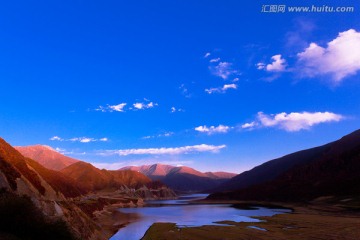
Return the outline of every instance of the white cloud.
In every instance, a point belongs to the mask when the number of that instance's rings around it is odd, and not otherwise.
[[[154,107],[159,105],[156,103],[150,102],[146,103],[138,102],[136,103],[135,104],[134,102],[133,107],[136,109],[140,110],[153,108]]]
[[[243,129],[249,129],[250,127],[250,129],[256,126],[257,124],[254,120],[253,122],[242,124],[241,127]]]
[[[83,137],[76,137],[74,138],[69,139],[69,141],[76,142],[87,143],[96,141],[98,141],[93,138]]]
[[[186,110],[179,108],[171,107],[170,112],[171,110],[171,113],[179,112],[183,112]]]
[[[239,81],[239,77],[238,79],[237,77],[233,79],[233,82],[238,82]]]
[[[265,63],[260,62],[256,64],[256,66],[258,70],[262,70],[265,69],[266,65]]]
[[[264,68],[268,71],[273,72],[281,72],[285,70],[286,66],[286,60],[282,58],[282,55],[280,54],[276,55],[275,55],[270,58],[274,61],[270,64],[267,64],[266,67],[266,69],[265,66],[261,65],[261,63],[258,64],[258,69],[262,69]]]
[[[144,104],[142,103],[135,103],[133,104],[134,108],[139,109],[143,109],[144,108]]]
[[[304,77],[313,77],[325,75],[329,75],[335,82],[339,82],[346,77],[356,74],[360,69],[360,33],[353,29],[342,32],[333,40],[327,43],[327,47],[322,47],[315,43],[311,43],[305,50],[297,55],[298,59],[298,65],[299,73]]]
[[[113,105],[108,105],[104,107],[105,106],[100,106],[96,109],[94,110],[96,111],[107,112],[111,112],[115,111],[118,112],[122,112],[126,111],[124,109],[127,104],[128,103],[119,103],[121,104]]]
[[[127,103],[122,103],[115,105],[100,106],[96,109],[95,110],[95,111],[108,112],[125,112],[125,110],[139,110],[147,109],[152,108],[156,106],[158,106],[158,104],[150,101],[148,99],[144,98],[144,101],[146,102],[137,102],[131,105],[134,107],[129,107],[126,109],[125,108],[127,105]]]
[[[168,137],[173,135],[175,133],[171,132],[167,132],[158,136],[161,136]]]
[[[224,85],[223,86],[223,87],[214,88],[206,89],[205,90],[208,94],[217,93],[224,93],[229,89],[237,89],[237,85],[235,84],[226,84]]]
[[[142,137],[141,139],[150,139],[162,137],[169,137],[175,134],[173,133],[175,132],[166,132],[156,135],[150,135]]]
[[[232,68],[232,63],[226,62],[220,62],[215,66],[211,66],[209,67],[213,74],[217,76],[222,78],[222,79],[226,80],[230,75],[235,74],[238,72]]]
[[[57,147],[56,146],[55,151],[56,151],[62,154],[67,154],[70,152],[68,152],[64,149]]]
[[[208,52],[204,55],[204,58],[208,58],[211,54],[212,53]]]
[[[65,140],[63,139],[58,136],[54,136],[52,137],[48,140],[55,141],[61,141]]]
[[[220,61],[220,58],[213,58],[215,59],[212,59],[208,62],[212,63],[215,63]]]
[[[199,126],[195,128],[196,131],[209,134],[209,135],[217,133],[227,133],[231,128],[231,127],[223,125],[220,125],[216,127],[214,126],[207,127],[206,125],[202,126]]]
[[[136,155],[172,155],[187,154],[191,153],[208,152],[218,153],[220,150],[226,147],[226,145],[221,145],[217,146],[204,144],[199,144],[201,145],[186,146],[182,147],[166,148],[165,147],[159,148],[132,149],[116,150],[107,150],[100,152],[98,152],[99,155],[106,156],[117,155],[121,156]]]
[[[285,130],[291,132],[299,131],[304,129],[308,129],[315,125],[322,123],[329,122],[337,122],[345,118],[341,115],[329,112],[303,112],[299,113],[297,112],[293,112],[288,114],[284,112],[283,113],[267,115],[262,112],[259,112],[257,118],[260,124],[265,127],[277,127]]]
[[[120,112],[124,112],[124,107],[128,104],[126,103],[121,103],[117,105],[109,105],[108,108],[114,111]]]
[[[110,140],[106,137],[98,139],[86,137],[76,137],[68,139],[64,139],[60,137],[56,136],[53,137],[49,139],[53,141],[63,141],[78,142],[85,143],[101,141],[102,142],[106,142]]]
[[[86,155],[86,152],[79,152],[69,151],[65,149],[57,147],[56,146],[55,151],[56,151],[64,155]]]

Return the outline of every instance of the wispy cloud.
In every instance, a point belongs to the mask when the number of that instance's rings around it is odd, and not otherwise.
[[[209,134],[209,135],[217,133],[227,133],[231,128],[231,127],[223,125],[220,125],[216,127],[214,126],[207,127],[206,125],[202,126],[199,126],[195,128],[195,132],[196,131]]]
[[[341,115],[330,112],[293,112],[288,114],[284,112],[276,114],[272,114],[268,115],[263,113],[264,112],[259,112],[257,116],[258,124],[259,126],[268,127],[276,127],[290,132],[301,131],[299,130],[309,129],[313,126],[321,123],[332,122],[337,122],[345,118]]]
[[[181,84],[179,88],[181,92],[181,94],[187,98],[191,98],[192,95],[189,91],[185,84]]]
[[[109,104],[105,106],[99,106],[99,107],[95,109],[95,111],[108,112],[124,112],[124,109],[127,104],[128,103],[119,103],[121,104],[113,105],[109,105]]]
[[[108,112],[124,112],[128,110],[141,110],[153,108],[156,106],[158,106],[158,103],[153,102],[148,100],[149,99],[144,98],[144,102],[136,102],[131,105],[129,106],[131,107],[126,107],[129,105],[126,103],[122,103],[113,105],[99,106],[99,107],[95,109],[95,111]]]
[[[205,90],[208,94],[217,93],[224,93],[229,89],[237,89],[237,85],[235,84],[224,84],[223,87],[214,88],[206,89]]]
[[[223,62],[218,62],[218,64],[214,66],[210,66],[209,68],[214,75],[220,77],[225,80],[229,78],[229,76],[233,75],[238,73],[238,71],[234,70],[232,66],[233,64],[229,62],[225,62],[225,61]]]
[[[170,111],[171,113],[180,112],[184,112],[185,110],[181,108],[179,108],[171,107]]]
[[[353,29],[347,30],[349,31],[340,32],[336,38],[329,42],[328,42],[326,47],[322,47],[315,43],[311,43],[303,52],[297,54],[298,60],[298,73],[304,77],[315,77],[325,75],[327,75],[331,77],[333,81],[338,82],[349,76],[354,75],[360,70],[360,33]]]
[[[162,137],[169,137],[175,134],[173,133],[175,132],[165,132],[160,134],[154,135],[149,135],[141,138],[144,139],[150,139]]]
[[[86,155],[86,152],[76,152],[71,150],[71,151],[61,148],[57,147],[56,146],[55,151],[56,151],[64,155]]]
[[[251,121],[253,122],[242,124],[241,127],[243,129],[251,129],[255,127],[256,125],[257,127],[257,123],[255,121]]]
[[[308,45],[308,39],[316,28],[316,25],[310,20],[306,18],[295,18],[294,20],[294,24],[293,29],[286,33],[286,42],[285,44],[287,48],[291,50],[293,49],[297,51],[299,51],[296,49],[300,48],[302,49]]]
[[[48,140],[55,141],[64,141],[64,139],[63,139],[58,136],[54,136],[52,137]]]
[[[222,59],[218,58],[213,58],[212,60],[211,58],[209,62],[212,63],[216,63],[220,61]]]
[[[96,142],[106,142],[110,140],[106,137],[98,139],[94,138],[86,137],[77,137],[66,139],[62,138],[58,136],[54,136],[49,139],[49,140],[54,141],[62,141],[79,142],[83,143]]]
[[[111,105],[107,106],[110,107],[108,108],[114,111],[121,112],[125,111],[124,110],[124,107],[128,104],[126,103],[121,103],[117,105]]]
[[[108,150],[100,151],[99,150],[98,155],[106,156],[117,155],[121,156],[136,155],[175,155],[195,153],[206,152],[218,153],[220,150],[226,147],[226,145],[219,145],[217,146],[213,145],[201,144],[199,145],[188,146],[169,148],[164,147],[160,148],[142,148],[134,149],[112,150]]]
[[[204,58],[208,58],[211,54],[212,53],[209,52],[205,53]]]

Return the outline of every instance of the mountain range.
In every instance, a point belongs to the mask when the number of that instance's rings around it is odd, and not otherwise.
[[[273,201],[297,201],[299,202],[310,201],[320,197],[360,197],[360,130],[356,131],[338,140],[322,146],[294,153],[265,163],[246,172],[240,174],[217,188],[218,192],[213,194],[208,197],[210,199],[227,199],[250,200]]]
[[[135,206],[144,204],[142,199],[176,198],[175,193],[159,182],[155,182],[141,173],[129,170],[117,171],[100,170],[88,163],[68,158],[45,146],[35,146],[18,148],[26,155],[31,155],[34,159],[24,156],[0,137],[0,239],[39,239],[40,234],[46,239],[107,239],[120,227],[111,222],[98,222],[98,217],[112,218],[106,207],[114,204],[117,208],[123,206]],[[59,171],[48,169],[38,162],[53,166],[69,165]],[[47,160],[45,156],[51,156]],[[40,229],[42,225],[44,229]]]
[[[142,185],[149,185],[152,181],[159,181],[171,188],[179,192],[200,192],[215,188],[236,175],[235,173],[219,172],[201,172],[189,167],[183,166],[176,167],[168,165],[158,164],[138,166],[131,166],[122,168],[117,171],[101,170],[96,168],[90,164],[76,159],[65,156],[48,146],[40,145],[22,146],[15,147],[21,154],[36,161],[43,166],[49,169],[59,171],[64,175],[76,181],[78,186],[85,192],[96,191],[100,189],[115,189],[122,185],[126,185],[130,187],[138,187]]]
[[[179,166],[177,167],[169,165],[157,164],[152,165],[134,166],[130,166],[119,169],[122,170],[130,170],[140,172],[144,174],[153,180],[158,180],[162,182],[174,190],[180,192],[200,192],[207,191],[216,187],[233,177],[237,175],[233,173],[223,172],[200,172],[192,168],[184,166]]]

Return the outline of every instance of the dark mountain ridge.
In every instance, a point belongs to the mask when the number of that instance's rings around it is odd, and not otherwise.
[[[309,201],[324,196],[343,197],[360,196],[360,129],[338,140],[320,147],[307,150],[292,154],[295,159],[303,157],[301,161],[276,177],[272,179],[263,181],[253,185],[239,185],[238,189],[234,191],[225,191],[213,194],[208,197],[211,199],[229,199],[250,200],[273,201]],[[237,178],[239,179],[241,173]]]

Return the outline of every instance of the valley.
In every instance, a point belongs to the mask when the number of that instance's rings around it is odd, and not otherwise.
[[[137,235],[130,239],[141,237],[145,239],[186,239],[191,236],[198,236],[192,239],[218,239],[222,232],[226,232],[228,239],[246,238],[251,235],[260,239],[298,239],[302,236],[330,235],[335,239],[341,235],[345,239],[351,239],[360,233],[350,226],[359,222],[359,169],[360,129],[345,136],[338,140],[318,147],[293,153],[270,161],[238,175],[222,172],[201,172],[185,166],[177,167],[159,164],[125,167],[118,170],[99,169],[88,163],[74,159],[70,159],[47,146],[13,147],[1,139],[0,146],[0,187],[7,198],[20,199],[25,195],[34,204],[31,208],[40,210],[44,216],[44,221],[50,223],[55,220],[63,221],[74,238],[89,239],[126,239],[137,230]],[[179,200],[179,194],[210,191],[211,195],[181,195]],[[2,235],[10,236],[17,233],[3,229]],[[275,209],[292,209],[293,213],[276,215],[289,212]],[[314,233],[316,226],[321,228],[323,232]],[[1,216],[12,218],[7,212]],[[268,215],[267,210],[270,214],[275,207],[274,214]],[[180,223],[178,219],[188,220]],[[250,219],[246,216],[258,216]],[[205,218],[209,222],[201,222]]]

